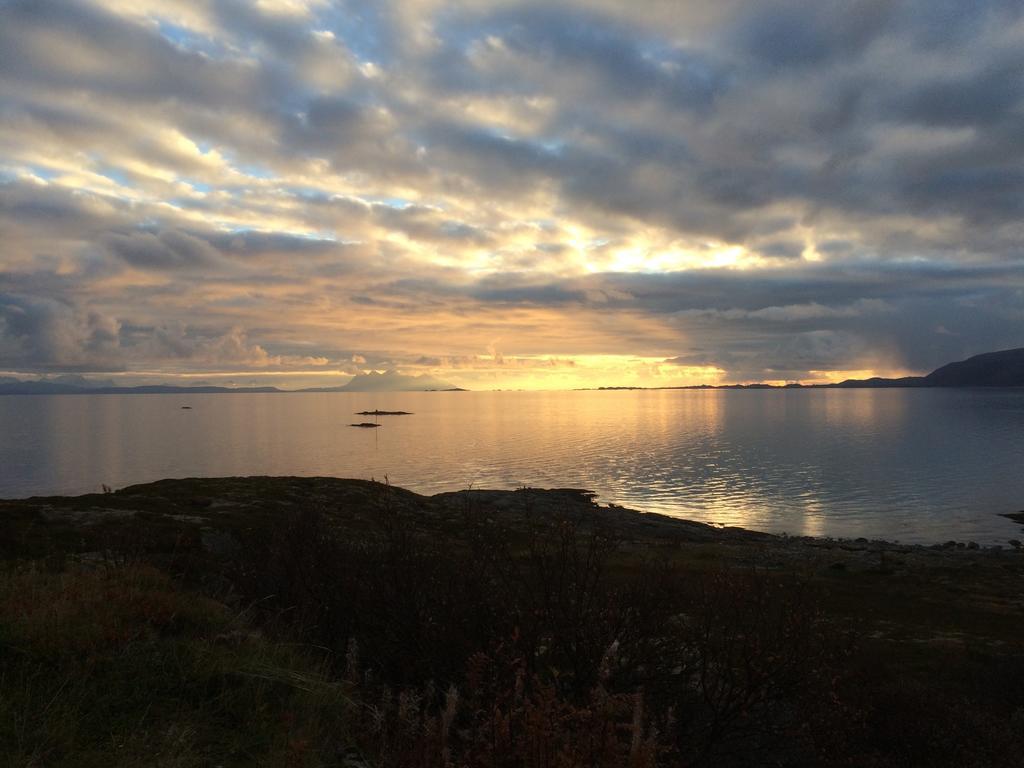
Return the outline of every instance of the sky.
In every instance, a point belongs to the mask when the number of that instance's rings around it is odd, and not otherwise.
[[[1024,345],[1024,8],[1018,0],[600,0],[528,3],[475,0],[0,0],[0,375],[28,377],[78,373],[127,384],[162,382],[329,386],[370,370],[432,375],[471,390],[834,380],[921,372],[972,354]]]

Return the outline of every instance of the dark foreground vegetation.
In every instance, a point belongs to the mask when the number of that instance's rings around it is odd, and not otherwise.
[[[423,497],[378,483],[311,478],[239,478],[161,482],[93,496],[0,502],[0,766],[454,766],[556,768],[575,766],[1024,766],[1024,554],[1014,549],[931,548],[776,537],[597,507],[582,491],[466,492]]]

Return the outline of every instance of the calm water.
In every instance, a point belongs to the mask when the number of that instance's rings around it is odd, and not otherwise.
[[[880,537],[925,543],[951,539],[1000,544],[1020,535],[1020,527],[996,514],[1024,509],[1024,390],[823,390],[815,391],[675,391],[236,395],[0,396],[0,497],[80,493],[168,477],[242,475],[325,475],[382,479],[425,494],[474,487],[582,487],[598,491],[601,501],[700,520],[794,534]],[[382,418],[384,426],[374,431],[348,428],[356,410],[413,410],[413,416]]]

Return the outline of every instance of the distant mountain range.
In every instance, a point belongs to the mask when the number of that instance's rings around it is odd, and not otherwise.
[[[976,355],[962,361],[947,364],[922,377],[908,377],[889,379],[876,377],[864,380],[847,380],[837,384],[828,386],[844,388],[861,388],[884,387],[892,388],[929,387],[1024,387],[1024,347]]]
[[[382,373],[372,372],[357,375],[344,385],[336,387],[307,389],[300,391],[317,392],[378,392],[460,390],[453,385],[426,374],[416,376],[401,374],[396,371],[387,371]]]
[[[23,381],[15,379],[0,379],[0,395],[52,394],[188,394],[229,393],[272,393],[289,391],[271,387],[238,387],[153,385],[121,387],[117,386],[83,386],[59,383],[49,380]]]
[[[963,361],[949,363],[924,376],[895,378],[850,379],[839,383],[806,385],[792,384],[781,386],[765,384],[700,385],[679,387],[665,387],[656,389],[784,389],[817,388],[919,388],[952,387],[1024,387],[1024,348],[1006,350],[980,354]],[[604,390],[633,389],[646,389],[642,387],[600,387]]]
[[[75,374],[39,380],[24,380],[0,376],[0,395],[37,394],[184,394],[245,393],[462,391],[458,387],[426,374],[416,376],[387,371],[359,374],[341,386],[285,390],[274,387],[241,387],[154,385],[120,387],[109,381],[94,381]],[[791,384],[780,387],[766,384],[666,387],[660,389],[885,388],[968,387],[1024,387],[1024,347],[976,355],[966,360],[947,364],[924,376],[896,378],[853,379],[834,384],[808,385]],[[642,387],[599,387],[604,390],[646,389]]]
[[[108,381],[97,382],[77,375],[71,375],[38,380],[23,380],[7,377],[0,377],[0,395],[49,394],[184,394],[330,392],[360,392],[459,391],[454,385],[428,375],[411,376],[392,371],[381,373],[358,374],[346,384],[334,387],[287,390],[271,387],[225,387],[208,385],[190,386],[164,385],[151,385],[119,387]]]

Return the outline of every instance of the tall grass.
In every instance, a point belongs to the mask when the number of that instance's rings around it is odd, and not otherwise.
[[[430,511],[396,502],[385,485],[372,516],[314,504],[231,530],[242,539],[219,557],[204,552],[198,537],[137,526],[104,538],[110,550],[101,557],[11,561],[0,572],[0,766],[332,766],[394,768],[529,768],[691,766],[1018,766],[1024,764],[1024,666],[1019,656],[951,649],[941,659],[904,644],[898,652],[858,636],[824,611],[820,585],[795,573],[702,563],[648,554],[578,508],[532,507],[530,493],[508,514],[467,505]]]
[[[361,650],[360,673],[353,681],[373,713],[364,730],[373,752],[388,765],[554,766],[559,765],[648,765],[662,760],[719,765],[776,750],[811,750],[804,725],[827,698],[830,675],[821,672],[837,659],[841,642],[820,619],[808,587],[749,572],[695,575],[625,552],[608,530],[563,515],[527,515],[510,528],[467,514],[457,539],[418,535],[395,511],[381,514],[377,535],[354,540],[331,527],[331,514],[310,507],[245,549],[253,555],[236,577],[260,614],[260,622],[284,636],[300,637],[340,660],[354,644]]]

